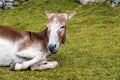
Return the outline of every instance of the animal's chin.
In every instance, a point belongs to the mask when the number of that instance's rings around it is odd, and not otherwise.
[[[54,50],[49,52],[51,52],[51,54],[55,54],[59,51],[58,50]]]

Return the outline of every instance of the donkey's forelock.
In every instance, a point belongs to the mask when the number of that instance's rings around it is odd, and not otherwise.
[[[48,24],[52,24],[54,22],[59,23],[59,25],[65,24],[64,25],[66,24],[66,20],[65,16],[61,13],[57,13],[53,15],[49,18],[47,25]]]

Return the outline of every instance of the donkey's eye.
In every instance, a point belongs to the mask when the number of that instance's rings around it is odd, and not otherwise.
[[[61,26],[60,29],[66,28],[65,27],[65,26]]]

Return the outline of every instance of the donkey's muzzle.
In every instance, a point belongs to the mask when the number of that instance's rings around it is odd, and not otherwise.
[[[53,54],[57,53],[58,50],[56,44],[48,44],[48,48],[51,53]]]

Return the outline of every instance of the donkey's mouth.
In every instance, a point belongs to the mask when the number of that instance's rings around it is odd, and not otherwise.
[[[58,51],[58,49],[56,48],[49,48],[49,50],[52,54],[56,54]]]
[[[59,51],[57,50],[53,50],[55,51],[49,51],[53,54],[55,54]]]

